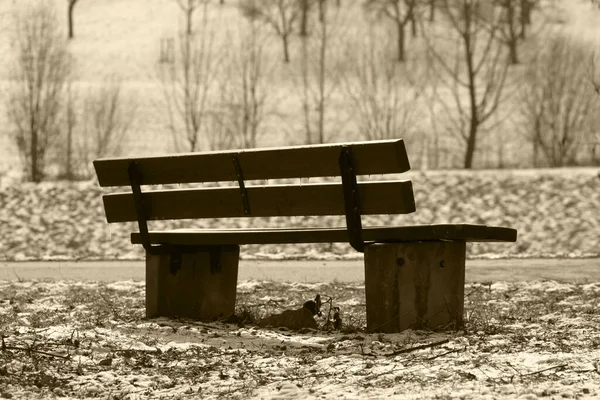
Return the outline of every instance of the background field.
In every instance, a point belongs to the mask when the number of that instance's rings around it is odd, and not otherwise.
[[[137,111],[131,131],[121,147],[122,153],[139,155],[163,153],[173,150],[171,135],[167,131],[167,114],[161,104],[162,96],[156,73],[160,51],[160,39],[176,37],[183,26],[182,15],[174,0],[90,0],[78,3],[75,9],[75,38],[68,45],[74,57],[76,68],[74,87],[76,91],[94,90],[104,85],[107,79],[117,78],[122,81],[126,101],[136,105]],[[292,62],[288,65],[282,64],[280,42],[266,29],[264,33],[267,58],[273,67],[269,75],[269,114],[265,119],[258,145],[265,146],[302,143],[305,138],[302,129],[298,61],[299,38],[294,34],[291,43]],[[497,118],[498,128],[481,136],[475,162],[475,167],[517,167],[530,164],[531,152],[520,133],[513,116],[517,103],[504,110]],[[438,155],[438,166],[443,168],[460,166],[462,158],[459,143],[442,124],[432,127],[426,98],[419,98],[419,115],[406,138],[414,168],[426,168],[432,165],[431,147],[436,134],[443,148]],[[6,119],[5,102],[1,100],[9,85],[8,67],[12,61],[13,53],[11,37],[14,26],[13,13],[27,2],[2,1],[0,5],[0,56],[0,174],[17,175],[19,161],[14,146],[9,137],[12,128]],[[542,2],[544,23],[551,29],[559,29],[583,42],[599,41],[600,11],[584,0]],[[361,139],[361,134],[347,106],[347,99],[343,92],[332,93],[325,123],[326,142]],[[209,4],[209,19],[217,34],[217,49],[230,45],[230,38],[239,35],[244,19],[237,8],[235,1],[226,1],[225,5]],[[364,13],[358,1],[344,1],[337,22],[345,40],[360,40],[365,28]],[[423,68],[423,38],[409,39],[407,43],[407,50],[417,70]],[[66,26],[66,1],[55,0],[61,26]],[[529,48],[535,46],[535,41],[544,40],[543,36],[525,43],[522,50],[525,59]],[[515,74],[523,66],[514,66]]]

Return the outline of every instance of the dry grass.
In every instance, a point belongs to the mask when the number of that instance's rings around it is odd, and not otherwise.
[[[600,322],[598,303],[600,285],[549,282],[468,284],[466,288],[466,326],[464,331],[443,333],[420,331],[407,331],[401,334],[370,334],[364,331],[364,286],[360,284],[287,284],[268,282],[241,282],[238,291],[237,323],[202,323],[185,320],[146,320],[143,316],[143,284],[135,282],[119,282],[107,285],[71,282],[25,282],[0,282],[0,319],[3,339],[0,355],[0,395],[6,398],[61,396],[83,398],[109,394],[109,398],[154,397],[246,398],[251,396],[269,398],[318,397],[322,398],[394,395],[409,398],[453,398],[464,396],[471,398],[514,398],[524,394],[534,398],[548,396],[576,397],[600,395],[599,375],[600,339],[596,328]],[[257,315],[296,307],[317,293],[341,308],[344,324],[342,331],[321,330],[297,333],[280,330],[257,329],[254,324]]]

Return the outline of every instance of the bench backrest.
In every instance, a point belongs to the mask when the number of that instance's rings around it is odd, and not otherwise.
[[[132,192],[106,194],[103,199],[108,222],[140,221],[140,216],[145,220],[246,217],[333,215],[347,215],[353,211],[358,215],[377,214],[403,214],[416,211],[411,181],[382,181],[356,182],[356,175],[376,175],[407,172],[410,168],[404,142],[400,139],[365,142],[319,145],[184,154],[158,157],[101,159],[93,161],[100,186],[132,186]],[[136,187],[161,184],[219,182],[238,182],[237,187],[211,187],[147,191],[139,195],[143,201],[136,202]],[[247,180],[263,180],[295,178],[330,177],[341,176],[343,183],[304,183],[271,185],[263,184],[247,186]]]
[[[347,146],[352,149],[354,158],[354,167],[357,175],[400,173],[408,171],[410,167],[403,139],[365,142],[299,146],[293,147],[256,149],[198,153],[192,153],[153,157],[100,159],[93,162],[100,186],[104,187],[115,186],[126,186],[130,184],[128,169],[132,160],[136,161],[142,173],[142,185],[231,181],[238,181],[232,157],[237,155],[245,180],[276,179],[340,176],[340,169],[338,161],[342,147]]]

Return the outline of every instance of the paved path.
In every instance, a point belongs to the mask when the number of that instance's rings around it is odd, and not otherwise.
[[[554,280],[574,282],[600,281],[600,259],[512,259],[508,260],[467,260],[466,269],[466,279],[470,282],[495,281]],[[127,280],[144,280],[144,263],[140,261],[129,262],[123,261],[65,262],[0,262],[0,280],[27,280],[31,279],[112,281]],[[240,261],[239,280],[260,279],[279,281],[312,282],[329,282],[335,280],[342,282],[364,281],[363,260],[346,261]]]

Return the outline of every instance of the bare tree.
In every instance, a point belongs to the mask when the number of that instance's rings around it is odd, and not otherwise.
[[[98,86],[93,86],[84,91],[80,88],[76,91],[73,81],[69,83],[64,110],[62,134],[56,149],[57,162],[62,166],[62,178],[69,180],[89,178],[93,173],[92,160],[103,157],[121,155],[122,145],[136,118],[137,105],[131,97],[124,98],[121,82],[112,76]]]
[[[428,18],[429,22],[434,22],[435,18],[436,0],[428,0],[429,12],[429,16]]]
[[[313,5],[314,0],[299,0],[299,5],[301,12],[300,19],[300,23],[299,36],[308,36],[308,27],[309,13]]]
[[[499,15],[500,35],[503,41],[508,48],[511,64],[517,64],[520,62],[518,54],[518,48],[520,43],[525,40],[527,26],[531,25],[531,15],[538,0],[495,0],[495,4],[499,7],[500,11]]]
[[[12,89],[7,98],[7,107],[8,117],[14,128],[14,138],[23,161],[28,180],[39,182],[44,178],[46,157],[48,151],[60,134],[60,121],[61,109],[71,69],[71,63],[65,42],[58,27],[55,11],[47,2],[41,2],[16,15],[14,37],[16,52],[16,59],[11,68]]]
[[[436,89],[437,96],[446,114],[452,130],[465,143],[464,168],[472,168],[474,155],[477,148],[477,139],[483,125],[497,112],[502,101],[506,82],[509,60],[504,51],[505,47],[499,39],[499,25],[482,16],[477,2],[470,0],[442,0],[442,10],[447,17],[450,31],[443,34],[453,41],[449,43],[440,38],[436,42],[430,41],[430,53],[435,61],[434,68],[441,85],[447,89],[447,95]],[[450,96],[452,101],[447,100]]]
[[[63,177],[68,180],[73,180],[75,177],[75,154],[74,147],[76,136],[76,128],[80,121],[79,120],[76,107],[77,102],[76,95],[73,90],[73,83],[72,81],[68,83],[67,96],[64,113],[65,136],[64,140]]]
[[[264,51],[265,41],[257,27],[255,21],[248,21],[247,28],[232,34],[226,60],[221,72],[219,85],[220,103],[212,115],[216,124],[212,130],[213,134],[209,136],[210,145],[211,149],[228,148],[251,148],[257,146],[257,140],[261,132],[261,125],[267,113],[267,101],[269,94],[269,84],[268,79],[272,66]]]
[[[298,3],[298,0],[240,0],[240,10],[248,19],[261,21],[273,29],[282,42],[284,58],[284,63],[289,63],[290,59],[289,48],[289,39],[294,30],[294,26],[302,10]]]
[[[521,27],[520,31],[521,39],[526,39],[526,27],[532,24],[531,16],[532,12],[538,4],[539,4],[540,0],[520,0],[520,23]]]
[[[113,78],[85,98],[83,110],[84,116],[84,136],[88,141],[85,154],[94,158],[120,155],[121,146],[134,121],[137,108],[131,99],[123,100],[122,86],[120,82]]]
[[[363,42],[352,43],[347,53],[348,67],[343,75],[343,89],[348,96],[351,113],[356,119],[361,135],[366,140],[397,138],[406,138],[416,129],[421,118],[418,101],[423,91],[422,79],[416,75],[416,65],[407,63],[400,64],[388,57],[388,50],[392,42],[386,32],[376,32],[373,26],[369,25],[368,34]]]
[[[193,29],[193,16],[196,10],[201,6],[207,4],[209,0],[175,0],[185,16],[186,22],[186,33],[191,36]]]
[[[190,35],[186,33],[181,34],[178,41],[179,50],[173,62],[160,64],[158,71],[163,93],[164,103],[160,105],[166,107],[168,119],[168,127],[171,132],[176,151],[196,151],[200,149],[203,137],[209,120],[210,102],[210,93],[215,84],[217,69],[220,59],[215,47],[215,34],[208,19],[206,3],[201,10],[202,22],[197,32]]]
[[[395,26],[397,35],[397,61],[404,62],[406,58],[405,49],[405,29],[407,24],[413,20],[413,34],[416,35],[416,12],[417,0],[366,0],[364,4],[367,11],[373,13],[377,16],[386,18],[392,21]]]
[[[583,139],[592,137],[596,130],[597,122],[595,107],[599,104],[594,88],[589,83],[587,65],[591,52],[589,48],[573,39],[559,34],[547,36],[546,41],[527,70],[525,77],[521,112],[524,123],[526,137],[532,142],[534,150],[534,161],[536,165],[540,151],[550,166],[574,165]]]
[[[500,24],[501,28],[499,32],[504,42],[508,47],[510,60],[511,64],[519,64],[518,49],[518,45],[524,36],[524,24],[521,23],[523,16],[518,9],[522,2],[522,0],[497,0],[503,14],[500,17]]]
[[[74,37],[74,26],[73,15],[75,6],[78,2],[80,0],[68,0],[68,35],[69,39],[75,38]]]
[[[325,133],[325,124],[328,117],[328,108],[331,98],[337,90],[340,82],[340,75],[333,67],[336,63],[336,57],[335,50],[342,50],[338,40],[346,35],[344,31],[347,27],[344,20],[344,15],[339,8],[331,9],[329,3],[325,0],[318,0],[318,10],[315,33],[310,37],[302,37],[301,45],[300,76],[301,81],[297,86],[300,90],[305,138],[305,143],[322,143],[326,142]]]

